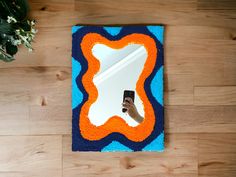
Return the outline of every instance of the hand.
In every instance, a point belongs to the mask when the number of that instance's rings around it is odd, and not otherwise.
[[[123,108],[127,109],[127,111],[126,111],[129,115],[129,116],[135,120],[136,122],[141,123],[143,121],[143,117],[139,114],[135,105],[136,104],[134,104],[132,99],[128,97],[126,97],[125,100],[126,101],[122,103]]]

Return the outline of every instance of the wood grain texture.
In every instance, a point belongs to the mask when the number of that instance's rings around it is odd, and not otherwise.
[[[22,47],[16,57],[16,61],[9,63],[0,62],[0,177],[45,177],[49,176],[62,177],[92,177],[96,176],[107,177],[198,177],[231,177],[236,176],[236,88],[236,5],[234,0],[216,0],[212,1],[200,0],[121,0],[117,1],[103,0],[30,0],[31,10],[30,16],[36,20],[38,32],[33,46],[35,50],[30,54]],[[117,24],[165,24],[164,54],[165,60],[165,132],[166,150],[162,153],[77,153],[71,152],[71,26],[77,24]]]
[[[186,133],[190,132],[195,133],[202,133],[200,132],[213,133],[223,132],[232,133],[236,133],[236,117],[235,119],[236,111],[236,106],[166,106],[165,111],[165,128],[166,132],[173,133]]]
[[[199,105],[236,105],[236,86],[219,86],[217,87],[195,87],[194,90],[194,104]]]
[[[222,177],[235,176],[236,172],[235,166],[236,164],[236,139],[235,134],[219,134],[215,133],[217,134],[199,134],[199,167],[199,176],[204,177],[212,176],[217,177]]]
[[[164,101],[165,105],[192,105],[193,103],[193,79],[192,75],[188,74],[170,74],[166,76],[165,77],[165,93],[164,97],[165,99]]]
[[[212,3],[212,1],[199,0],[198,3],[198,9],[201,10],[224,10],[222,11],[231,10],[236,10],[236,2],[233,0],[214,0],[214,3]]]
[[[0,176],[3,177],[10,176],[19,177],[23,177],[32,176],[39,177],[43,176],[47,177],[52,176],[61,176],[62,172],[61,168],[62,158],[62,140],[61,136],[4,136],[0,138]]]
[[[70,177],[79,176],[125,176],[123,177],[132,176],[148,176],[152,175],[159,176],[177,176],[182,175],[197,176],[197,135],[193,134],[189,135],[181,134],[170,134],[166,135],[167,147],[166,151],[162,153],[150,153],[146,152],[128,153],[93,153],[89,152],[81,153],[77,153],[71,152],[70,146],[71,144],[71,136],[64,136],[63,141],[63,160],[64,158],[63,172],[64,176],[72,176]],[[101,164],[98,167],[97,164]]]

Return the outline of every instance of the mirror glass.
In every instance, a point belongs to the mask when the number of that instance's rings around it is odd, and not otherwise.
[[[143,70],[144,65],[147,58],[147,51],[143,45],[135,44],[130,44],[121,49],[117,49],[111,48],[103,44],[98,43],[93,46],[92,51],[93,56],[100,62],[100,69],[93,78],[93,82],[96,87],[98,92],[98,96],[96,101],[90,107],[88,116],[92,124],[98,126],[102,125],[107,122],[110,117],[114,116],[118,116],[122,118],[128,125],[134,127],[138,125],[143,121],[144,113],[144,108],[143,103],[138,94],[136,90],[136,85],[139,78]]]

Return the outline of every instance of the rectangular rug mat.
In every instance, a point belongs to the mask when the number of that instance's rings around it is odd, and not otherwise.
[[[163,54],[164,26],[78,26],[72,26],[72,131],[72,151],[96,151],[105,152],[126,151],[130,152],[137,151],[164,151],[164,121],[163,98]]]

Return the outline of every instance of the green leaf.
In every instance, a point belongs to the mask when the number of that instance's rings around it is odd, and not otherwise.
[[[6,62],[10,62],[14,60],[14,57],[7,54],[1,53],[0,51],[0,60],[2,60]]]
[[[5,62],[10,62],[14,60],[14,57],[11,56],[11,57],[1,54],[0,55],[0,60],[3,60]]]
[[[11,55],[12,55],[12,56],[16,54],[18,50],[17,46],[13,45],[9,42],[7,42],[6,45],[6,52]]]
[[[12,25],[8,23],[4,20],[1,20],[0,18],[0,34],[14,34],[14,29]]]
[[[6,62],[9,62],[14,60],[14,57],[11,55],[7,54],[3,48],[2,47],[1,45],[0,47],[0,60],[2,60]]]

